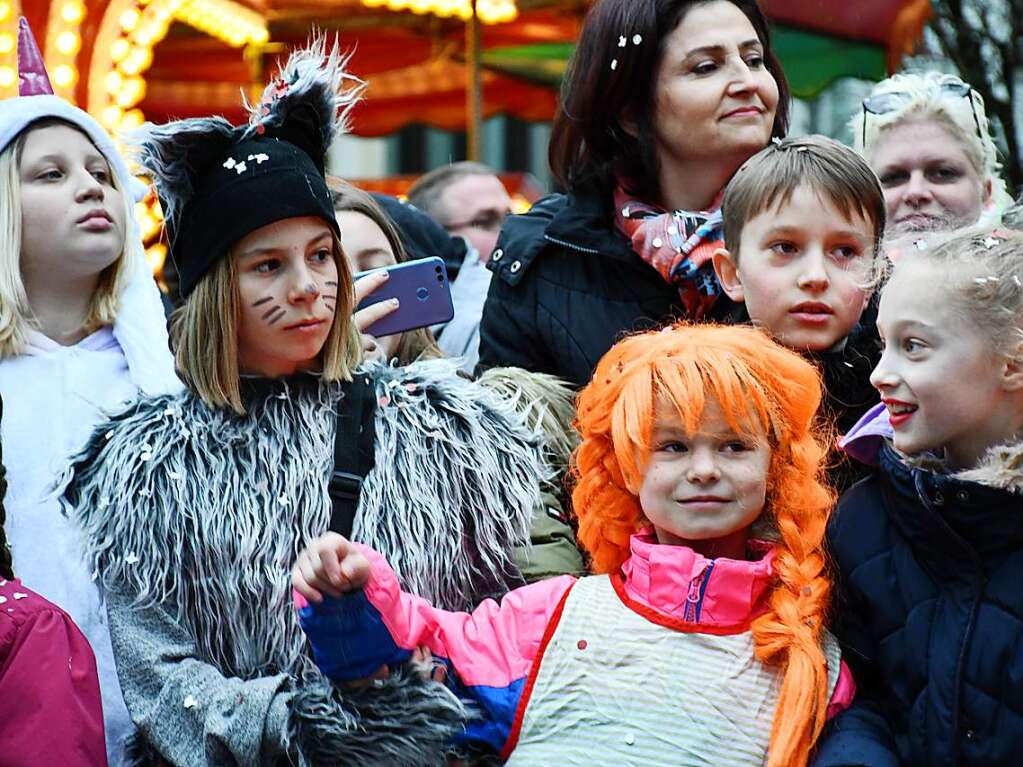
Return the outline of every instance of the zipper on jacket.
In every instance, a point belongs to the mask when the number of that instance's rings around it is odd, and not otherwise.
[[[702,605],[710,576],[715,564],[714,560],[710,560],[706,569],[698,576],[690,582],[683,617],[686,622],[699,623],[702,611]]]
[[[586,247],[572,243],[557,239],[545,233],[544,236],[545,240],[558,245],[587,254],[597,255],[601,254],[599,250]]]

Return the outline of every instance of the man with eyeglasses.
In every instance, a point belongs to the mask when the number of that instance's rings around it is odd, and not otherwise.
[[[458,162],[441,167],[429,172],[415,182],[408,192],[409,201],[432,217],[450,233],[464,238],[478,253],[478,260],[485,263],[494,249],[500,229],[511,208],[511,200],[503,184],[491,169],[479,163],[469,162]]]
[[[489,167],[475,162],[457,162],[432,170],[414,183],[408,193],[409,202],[432,217],[452,235],[465,239],[468,251],[451,289],[455,316],[439,333],[438,344],[447,356],[462,358],[461,368],[472,374],[478,360],[479,325],[492,273],[485,267],[496,244],[501,227],[510,210],[511,200],[502,182]]]

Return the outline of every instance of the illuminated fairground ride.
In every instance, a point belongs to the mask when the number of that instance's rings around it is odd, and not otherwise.
[[[478,157],[481,119],[502,113],[531,121],[550,120],[556,107],[557,90],[590,0],[0,0],[0,98],[17,94],[16,47],[18,16],[26,16],[40,42],[55,93],[93,113],[114,135],[151,121],[219,113],[236,122],[243,119],[238,92],[256,97],[281,56],[307,39],[311,27],[338,34],[342,45],[353,52],[349,69],[368,83],[367,95],[355,112],[353,132],[361,136],[383,136],[414,122],[450,130],[467,130],[467,156]],[[774,25],[775,44],[795,95],[811,98],[840,76],[877,79],[896,68],[901,56],[914,46],[931,11],[929,0],[860,0],[854,3],[830,3],[826,14],[819,0],[761,0]],[[136,208],[154,268],[158,268],[165,252],[159,238],[163,220],[152,195]]]

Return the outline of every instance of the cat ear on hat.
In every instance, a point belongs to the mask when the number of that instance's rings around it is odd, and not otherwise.
[[[203,177],[215,163],[220,162],[229,148],[238,138],[239,130],[223,117],[185,119],[162,125],[147,124],[125,135],[138,162],[148,175],[152,176],[167,222],[173,228],[181,211],[194,195],[196,180]]]
[[[344,70],[351,56],[340,54],[336,39],[328,49],[325,36],[316,35],[306,48],[294,51],[281,69],[279,75],[265,89],[258,106],[248,108],[250,119],[247,135],[262,135],[287,141],[305,151],[321,171],[325,169],[327,151],[336,137],[347,132],[349,112],[357,102],[365,84]]]

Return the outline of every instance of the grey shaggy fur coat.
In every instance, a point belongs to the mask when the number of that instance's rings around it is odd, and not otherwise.
[[[327,530],[331,508],[328,493],[340,387],[308,375],[285,380],[246,379],[245,415],[208,407],[190,393],[139,400],[99,428],[72,466],[63,495],[85,532],[87,555],[106,591],[111,634],[123,692],[149,758],[155,753],[172,765],[438,765],[470,712],[446,688],[405,670],[360,691],[334,689],[310,661],[291,603],[289,569],[305,542]],[[462,610],[523,583],[511,553],[528,538],[531,514],[540,502],[540,484],[549,477],[540,436],[527,428],[509,403],[483,387],[455,376],[452,363],[438,359],[397,369],[369,364],[356,373],[372,378],[377,392],[375,466],[365,480],[352,536],[385,553],[405,587],[448,609]]]

